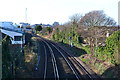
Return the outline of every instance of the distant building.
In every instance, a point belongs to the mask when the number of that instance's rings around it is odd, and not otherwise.
[[[0,26],[6,28],[14,29],[17,28],[17,27],[13,25],[13,22],[9,22],[3,21],[4,22],[0,22]]]
[[[20,24],[19,22],[20,27],[22,30],[23,31],[32,31],[32,28],[30,24],[28,23],[21,22]]]
[[[53,24],[53,28],[54,27],[59,25],[59,22],[54,22]]]
[[[36,25],[34,24],[35,25],[31,25],[31,28],[35,28]]]
[[[42,27],[52,27],[52,25],[48,24],[42,24]]]
[[[31,26],[29,25],[31,24],[22,22],[18,24],[21,26],[19,27],[26,29],[27,26]]]
[[[35,28],[36,26],[41,25],[42,27],[42,24],[34,24],[29,26],[31,26],[31,28]]]
[[[13,22],[0,22],[0,28],[1,32],[9,36],[10,36],[10,37],[12,44],[24,44],[25,42],[25,36],[23,31],[20,31],[22,30],[13,25]]]
[[[30,28],[36,28],[34,27],[39,25],[43,27],[52,27],[52,25],[48,24],[35,24],[30,26],[32,27]]]

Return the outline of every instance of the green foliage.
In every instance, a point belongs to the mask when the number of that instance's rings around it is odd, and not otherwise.
[[[95,56],[100,60],[105,60],[109,57],[108,56],[106,53],[108,52],[105,52],[105,47],[99,46],[96,48],[96,51]]]
[[[82,61],[89,64],[88,61],[89,63],[89,60],[84,58],[82,58],[82,55],[80,58]]]
[[[51,33],[52,32],[52,28],[50,27],[46,27],[47,32]]]
[[[2,77],[5,78],[10,78],[11,76],[9,68],[11,63],[11,57],[9,48],[9,44],[10,40],[9,36],[5,36],[3,40],[2,41],[2,69],[3,69],[2,73]]]
[[[27,44],[31,45],[31,40],[32,34],[28,33],[26,33],[25,36],[26,36],[25,39],[26,40],[25,44]]]
[[[53,35],[53,40],[57,41],[61,41],[60,40],[61,37],[59,28],[58,27]]]
[[[118,51],[118,45],[120,45],[120,39],[119,41],[120,37],[120,31],[115,31],[117,32],[114,32],[111,36],[107,38],[106,43],[106,49],[109,53],[110,51],[110,54],[117,53]]]
[[[42,30],[42,26],[41,25],[37,25],[36,27],[35,25],[35,30],[37,31],[41,31]]]
[[[111,58],[111,63],[115,64],[119,63],[117,61],[118,58],[116,58],[120,55],[120,54],[118,50],[120,45],[120,31],[115,31],[117,32],[114,32],[111,36],[107,38],[106,42],[106,46],[105,50],[107,53]],[[118,56],[114,56],[117,54]]]
[[[21,46],[14,47],[16,46],[11,47],[10,41],[11,41],[9,36],[5,35],[2,40],[2,67],[3,71],[2,72],[2,78],[13,78],[14,76],[12,72],[14,66],[14,71],[17,69],[15,68],[21,67],[19,65],[23,64],[23,53],[21,51]],[[13,64],[14,61],[14,65]],[[12,64],[13,66],[11,66]]]
[[[96,53],[96,57],[97,57],[102,60],[106,60],[106,59],[112,63],[113,64],[119,64],[120,63],[118,59],[118,58],[120,55],[119,51],[117,50],[119,50],[120,42],[120,31],[116,31],[106,39],[106,46],[104,47],[97,47]]]
[[[120,60],[116,60],[118,59],[119,56],[120,58],[120,52],[119,54],[120,50],[120,47],[119,49],[120,45],[120,31],[116,31],[106,39],[106,46],[101,46],[95,47],[95,53],[94,57],[95,56],[101,60],[105,60],[109,61],[113,64],[119,64],[120,62]],[[55,41],[64,43],[69,44],[70,44],[71,41],[73,45],[77,47],[79,47],[83,49],[88,53],[90,53],[90,46],[81,46],[81,43],[83,43],[83,39],[81,38],[80,34],[78,34],[76,25],[74,24],[72,24],[72,25],[68,27],[64,27],[64,29],[57,28],[52,36],[52,39]],[[68,39],[70,36],[71,38],[70,40]]]
[[[106,69],[106,67],[104,67],[104,65],[100,63],[95,63],[95,65],[93,65],[95,69],[100,73],[98,74],[103,74]]]
[[[81,45],[79,44],[83,42],[81,41],[82,39],[78,33],[76,32],[77,30],[75,26],[70,26],[72,27],[64,28],[63,30],[59,30],[59,28],[56,28],[56,30],[53,35],[52,38],[54,41],[62,42],[68,44],[70,44],[71,41],[73,45],[78,47],[79,46]],[[71,40],[67,39],[70,37],[71,37]]]

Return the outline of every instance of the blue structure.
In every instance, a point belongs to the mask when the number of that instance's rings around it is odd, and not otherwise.
[[[0,31],[5,34],[9,36],[10,36],[10,37],[12,44],[24,44],[25,42],[25,35],[23,31],[20,30],[22,29],[15,27],[17,26],[14,26],[12,22],[0,22]]]

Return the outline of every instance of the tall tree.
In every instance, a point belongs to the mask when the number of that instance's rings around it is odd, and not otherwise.
[[[111,26],[116,25],[116,22],[114,21],[115,20],[103,13],[105,12],[101,10],[94,10],[96,11],[92,11],[86,14],[85,15],[85,16],[81,18],[80,23],[81,25],[88,26],[102,26],[113,25]]]
[[[72,23],[74,24],[79,22],[82,16],[81,14],[77,13],[75,15],[74,13],[71,17],[70,15],[70,18],[69,18]]]
[[[37,31],[41,31],[42,30],[42,26],[41,25],[37,25],[36,27],[35,25],[35,30]]]
[[[50,35],[51,31],[52,33],[52,28],[50,27],[46,27],[46,29]]]

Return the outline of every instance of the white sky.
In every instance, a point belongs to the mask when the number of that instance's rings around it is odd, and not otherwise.
[[[10,21],[18,23],[21,22],[25,22],[25,10],[27,7],[27,22],[33,24],[40,23],[51,24],[55,21],[57,21],[61,24],[63,24],[65,22],[69,21],[69,17],[74,14],[76,13],[80,13],[84,15],[84,14],[90,12],[88,11],[97,10],[104,10],[104,11],[107,15],[111,17],[116,21],[118,21],[118,1],[120,0],[0,0],[0,21]]]

